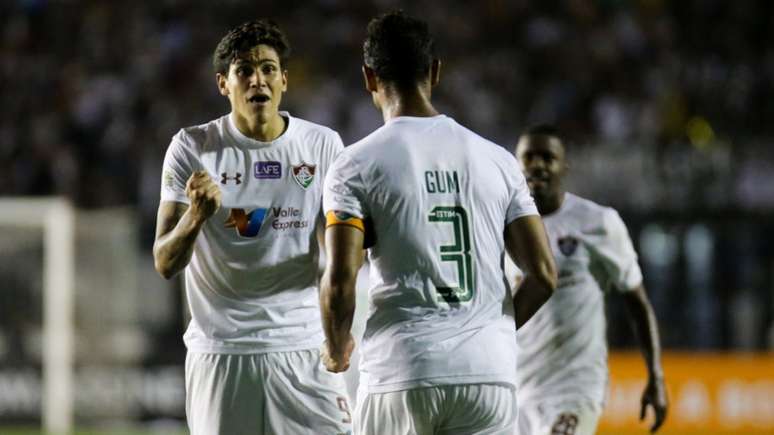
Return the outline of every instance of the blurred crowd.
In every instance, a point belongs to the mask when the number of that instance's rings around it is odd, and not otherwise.
[[[209,58],[217,42],[230,27],[254,17],[267,16],[277,20],[289,35],[294,51],[289,68],[290,86],[284,106],[296,115],[334,127],[348,143],[363,137],[381,122],[360,83],[361,43],[369,17],[402,5],[394,0],[242,1],[157,1],[117,2],[77,0],[9,0],[0,2],[0,178],[0,194],[24,195],[67,194],[86,207],[133,203],[151,211],[156,205],[159,163],[171,136],[181,127],[204,122],[227,111],[227,102],[217,93]],[[583,152],[606,148],[642,153],[640,160],[669,167],[672,156],[708,161],[713,173],[735,178],[730,194],[753,190],[772,168],[772,154],[758,155],[773,131],[774,107],[774,6],[766,1],[564,0],[560,1],[488,0],[473,2],[459,0],[439,2],[406,2],[407,11],[426,17],[437,37],[438,51],[444,61],[442,83],[435,96],[440,107],[466,125],[505,146],[512,146],[520,131],[533,123],[555,122]],[[675,162],[681,172],[676,178],[690,179],[699,169]],[[756,148],[753,164],[736,162],[751,147]],[[618,163],[599,152],[603,160],[596,172]]]
[[[774,213],[774,122],[774,41],[774,3],[763,0],[732,2],[720,0],[504,0],[412,2],[389,0],[182,1],[2,0],[0,12],[0,195],[67,195],[84,208],[124,205],[136,206],[143,224],[143,246],[152,242],[163,155],[170,139],[182,127],[206,122],[228,111],[227,101],[217,93],[210,57],[217,43],[229,28],[256,17],[271,17],[284,28],[294,49],[289,64],[289,89],[282,104],[290,113],[337,129],[347,144],[362,138],[382,122],[361,82],[362,43],[369,18],[398,6],[429,21],[443,64],[442,79],[434,97],[440,110],[505,147],[512,147],[522,129],[536,123],[554,123],[567,134],[573,168],[572,189],[623,210],[625,217],[647,221],[653,213],[677,214],[682,221],[730,215],[729,219],[745,219],[744,213]],[[754,259],[759,295],[748,305],[759,306],[760,325],[771,324],[772,253]],[[765,328],[759,328],[754,348],[767,341]],[[679,283],[687,283],[688,272],[681,272]],[[770,237],[752,241],[773,245]]]

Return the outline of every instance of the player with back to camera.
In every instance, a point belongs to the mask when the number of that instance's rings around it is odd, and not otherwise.
[[[606,325],[603,291],[611,287],[623,295],[648,368],[648,383],[642,396],[641,419],[649,405],[654,409],[655,419],[650,431],[655,432],[664,422],[668,405],[660,354],[658,328],[655,316],[642,283],[642,276],[626,226],[614,209],[602,206],[565,191],[563,181],[568,169],[563,141],[555,127],[545,125],[532,128],[520,137],[516,151],[539,211],[543,217],[559,272],[558,286],[553,296],[517,334],[519,346],[518,379],[518,393],[520,433],[533,435],[594,434],[603,407],[608,378],[607,361]]]
[[[324,196],[327,264],[321,283],[321,303],[326,341],[321,352],[327,369],[337,372],[347,369],[354,342],[350,332],[355,305],[355,281],[365,240],[371,265],[368,317],[362,343],[358,403],[354,418],[355,434],[512,434],[516,428],[516,342],[513,335],[516,324],[522,324],[550,297],[556,282],[555,269],[543,226],[514,155],[438,113],[431,103],[431,87],[439,82],[440,62],[433,56],[433,41],[424,22],[395,11],[372,20],[367,27],[363,70],[366,86],[386,124],[341,153],[326,177]],[[503,274],[504,250],[527,272],[523,292],[513,299]]]
[[[230,30],[217,46],[213,58],[218,89],[229,101],[232,112],[205,124],[183,129],[173,137],[164,161],[154,254],[156,269],[166,279],[185,269],[185,287],[192,318],[184,337],[188,351],[186,359],[186,412],[192,435],[287,434],[347,434],[351,429],[343,380],[321,367],[318,349],[323,340],[317,285],[318,233],[322,235],[322,181],[336,155],[344,148],[338,133],[278,110],[288,83],[286,67],[289,53],[288,41],[275,22],[257,19]]]

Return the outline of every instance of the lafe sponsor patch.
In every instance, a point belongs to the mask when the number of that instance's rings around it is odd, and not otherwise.
[[[281,178],[282,170],[282,164],[278,161],[258,161],[254,163],[254,177],[257,179],[277,179]]]

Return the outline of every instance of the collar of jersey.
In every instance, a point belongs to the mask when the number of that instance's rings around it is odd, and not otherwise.
[[[386,124],[397,122],[422,122],[435,121],[446,118],[446,115],[442,114],[437,115],[428,117],[406,116],[399,116],[391,118]]]
[[[542,216],[542,218],[547,219],[561,214],[569,208],[575,200],[576,196],[570,192],[564,191],[564,198],[560,207],[551,213],[546,215]]]
[[[284,132],[278,137],[272,141],[266,142],[257,140],[246,136],[236,127],[230,113],[226,117],[226,127],[229,133],[236,141],[239,144],[246,147],[266,147],[275,146],[280,144],[287,140],[287,138],[296,124],[287,111],[279,111],[280,116],[284,117],[287,121],[288,125]]]

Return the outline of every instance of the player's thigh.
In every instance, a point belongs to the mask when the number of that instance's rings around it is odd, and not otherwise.
[[[595,435],[597,424],[601,413],[601,409],[584,400],[579,400],[563,403],[555,406],[546,413],[547,418],[547,435]]]
[[[318,350],[304,350],[302,351],[269,353],[263,356],[262,370],[265,377],[265,408],[264,421],[266,433],[279,434],[329,434],[334,435],[351,433],[352,418],[348,404],[345,384],[341,375],[328,372],[321,364]]]
[[[453,385],[444,387],[446,394],[444,418],[436,433],[443,434],[511,435],[516,434],[517,426],[517,418],[516,395],[515,390],[512,386],[496,384],[468,384],[466,385]]]
[[[435,422],[438,418],[442,405],[441,401],[442,395],[437,387],[431,387],[383,393],[365,393],[362,388],[358,392],[358,403],[354,421],[354,433],[360,435],[380,435],[385,434],[400,435],[430,434],[435,433]]]
[[[189,353],[186,358],[185,374],[186,378],[186,414],[191,435],[215,435],[219,434],[238,435],[258,435],[263,424],[261,420],[263,404],[262,387],[257,372],[248,355],[226,355]]]

